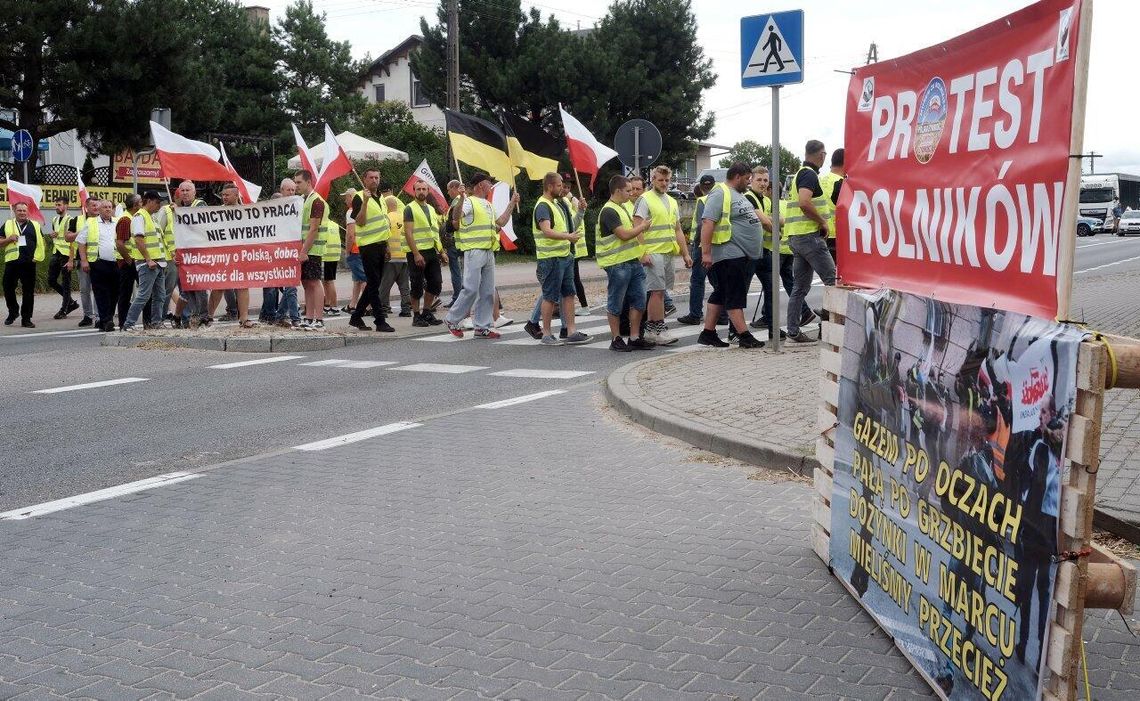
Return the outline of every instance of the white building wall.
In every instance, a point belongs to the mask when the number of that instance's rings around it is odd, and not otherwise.
[[[408,56],[400,56],[371,75],[363,84],[361,92],[369,103],[377,102],[376,86],[383,85],[383,100],[395,101],[409,106],[416,121],[426,127],[444,129],[445,123],[443,112],[438,106],[431,103],[415,106],[412,101],[413,79]]]

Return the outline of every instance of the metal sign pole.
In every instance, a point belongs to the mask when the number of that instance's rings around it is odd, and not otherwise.
[[[640,162],[640,127],[635,126],[633,130],[634,146],[633,154],[634,166],[634,174],[639,176],[641,175]]]
[[[770,272],[771,280],[771,308],[770,331],[771,347],[773,351],[780,352],[781,347],[780,336],[780,293],[781,289],[780,268],[780,253],[781,229],[779,199],[784,195],[780,191],[783,182],[780,177],[779,104],[780,86],[772,86],[772,139],[771,143],[772,159],[772,169],[770,175],[772,198],[772,231],[771,266]]]

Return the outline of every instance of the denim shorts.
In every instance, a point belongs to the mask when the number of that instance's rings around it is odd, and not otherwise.
[[[565,297],[572,297],[576,295],[576,290],[574,282],[574,259],[572,255],[568,254],[564,257],[539,259],[537,267],[537,278],[541,285],[543,300],[553,303],[559,303]]]
[[[646,307],[645,271],[640,259],[636,259],[605,268],[608,282],[607,287],[607,311],[612,315],[617,316],[621,314],[623,306],[628,302],[630,308],[641,311]]]
[[[346,263],[351,273],[352,281],[363,283],[367,281],[363,264],[359,253],[351,253],[346,256]]]

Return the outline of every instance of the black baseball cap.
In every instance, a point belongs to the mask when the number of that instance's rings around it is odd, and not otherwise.
[[[706,174],[700,178],[699,183],[703,186],[713,185],[716,181],[714,177],[710,174]]]
[[[492,185],[496,184],[496,180],[488,174],[482,173],[478,173],[472,177],[470,184],[472,188],[485,181],[489,181]]]

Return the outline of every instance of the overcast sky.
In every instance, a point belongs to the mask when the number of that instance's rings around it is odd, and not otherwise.
[[[805,82],[784,88],[781,95],[781,143],[798,153],[808,138],[821,138],[830,151],[841,144],[848,75],[835,72],[864,64],[870,43],[877,43],[879,60],[896,57],[945,40],[1030,4],[1024,0],[924,0],[918,3],[895,0],[801,0],[798,4],[805,12]],[[1085,148],[1105,155],[1095,164],[1098,173],[1118,170],[1140,174],[1140,147],[1137,88],[1128,81],[1136,71],[1129,54],[1140,26],[1140,3],[1133,0],[1095,0],[1087,110]],[[768,143],[772,137],[770,89],[742,90],[739,77],[739,23],[741,16],[797,8],[795,0],[774,4],[719,0],[694,0],[700,43],[718,75],[717,84],[706,93],[705,108],[717,116],[712,142],[729,146],[743,138]],[[313,0],[317,9],[326,12],[328,32],[334,39],[350,41],[356,57],[377,56],[419,30],[419,18],[426,15],[434,23],[436,0]],[[537,7],[544,15],[553,14],[567,27],[592,26],[605,14],[610,0],[543,0],[539,2],[522,1],[523,7]],[[244,4],[269,6],[274,17],[280,16],[291,0],[243,0]],[[597,135],[606,142],[611,135]]]

